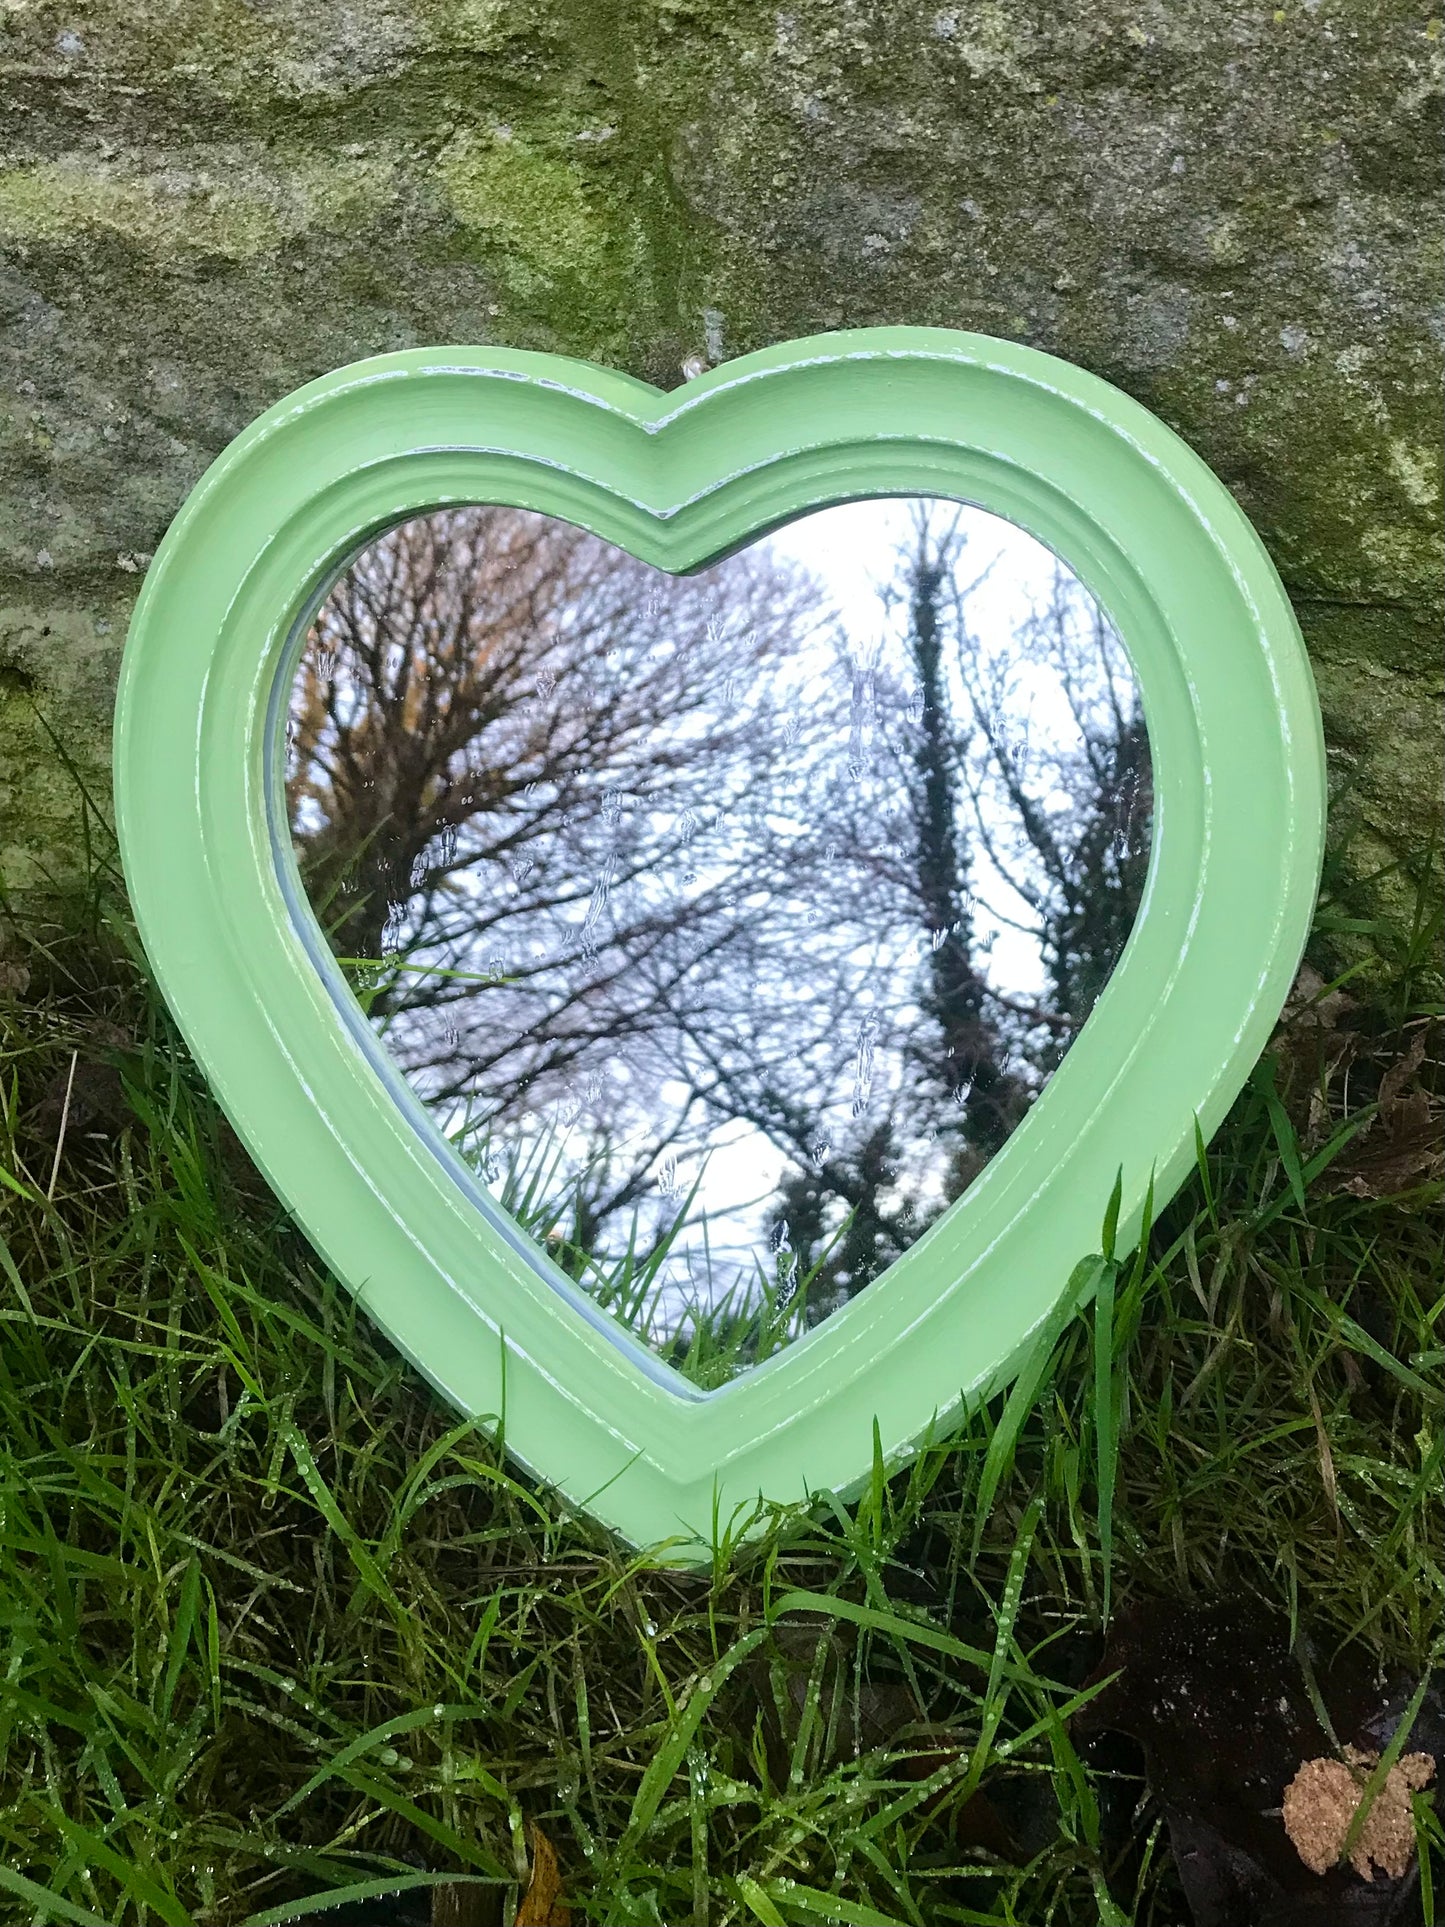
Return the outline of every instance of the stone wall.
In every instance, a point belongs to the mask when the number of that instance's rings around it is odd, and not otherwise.
[[[11,888],[75,863],[77,775],[104,797],[108,713],[130,601],[168,520],[212,457],[252,416],[293,386],[348,359],[419,343],[496,342],[589,355],[671,386],[688,356],[723,357],[819,328],[906,322],[968,327],[1024,341],[1091,367],[1159,412],[1213,464],[1257,523],[1291,591],[1314,658],[1354,874],[1420,852],[1438,815],[1441,766],[1439,126],[1442,22],[1402,0],[1175,0],[794,0],[780,9],[730,0],[2,0],[0,22],[6,129],[0,175],[0,865]],[[1398,872],[1359,897],[1398,916],[1409,889]]]

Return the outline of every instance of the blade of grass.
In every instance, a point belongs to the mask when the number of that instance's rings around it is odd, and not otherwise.
[[[77,1927],[114,1927],[114,1922],[49,1891],[26,1877],[0,1864],[0,1890],[11,1892],[39,1911],[32,1917],[38,1922],[57,1920],[75,1923]]]
[[[1093,1304],[1094,1369],[1093,1398],[1097,1496],[1097,1527],[1103,1572],[1102,1617],[1106,1627],[1110,1617],[1113,1558],[1113,1502],[1117,1470],[1118,1442],[1115,1426],[1115,1391],[1114,1314],[1116,1267],[1108,1262],[1100,1268]]]
[[[1060,1300],[1041,1324],[1006,1399],[1002,1413],[988,1445],[975,1502],[973,1557],[979,1557],[983,1536],[1000,1486],[1011,1468],[1024,1425],[1047,1386],[1055,1364],[1058,1341],[1078,1310],[1080,1303],[1091,1293],[1107,1260],[1094,1255],[1077,1265]]]
[[[283,1927],[286,1923],[348,1904],[374,1899],[388,1899],[405,1892],[444,1886],[497,1886],[511,1883],[493,1876],[453,1872],[425,1873],[357,1882],[247,1916],[240,1927]]]
[[[1371,1810],[1389,1774],[1401,1756],[1419,1715],[1432,1680],[1432,1670],[1427,1666],[1389,1742],[1366,1780],[1359,1802],[1349,1824],[1337,1858],[1339,1864],[1347,1864],[1359,1840]]]
[[[315,1463],[308,1446],[293,1422],[288,1417],[280,1428],[281,1435],[320,1513],[346,1549],[364,1585],[389,1607],[399,1618],[405,1618],[405,1610],[376,1562],[342,1512]]]
[[[649,1829],[670,1783],[679,1771],[706,1712],[726,1679],[769,1636],[770,1627],[757,1627],[729,1649],[696,1686],[643,1775],[616,1855],[624,1860]]]
[[[756,1919],[765,1927],[786,1927],[786,1922],[765,1890],[749,1874],[740,1874],[733,1883],[736,1891]]]

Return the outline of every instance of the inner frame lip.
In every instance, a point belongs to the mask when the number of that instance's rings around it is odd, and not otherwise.
[[[351,564],[387,533],[428,516],[471,507],[512,507],[567,523],[602,541],[611,540],[578,520],[516,504],[471,498],[421,504],[383,521],[319,567],[294,608],[267,695],[262,748],[266,827],[274,873],[293,929],[349,1035],[436,1164],[494,1232],[543,1284],[581,1316],[588,1326],[662,1390],[686,1404],[712,1403],[779,1364],[799,1341],[716,1387],[700,1388],[642,1342],[561,1269],[496,1200],[448,1140],[370,1025],[341,973],[302,884],[285,803],[284,737],[292,688],[308,632],[324,602]],[[1123,629],[1105,603],[1064,557],[1036,534],[989,505],[958,494],[867,488],[853,491],[827,490],[816,502],[761,524],[743,540],[731,540],[680,570],[649,561],[646,565],[678,580],[698,575],[785,528],[834,507],[870,501],[925,500],[952,503],[981,512],[1029,537],[1072,574],[1109,620],[1129,663],[1149,733],[1148,694]],[[1158,838],[1151,834],[1142,903],[1104,987],[1116,974],[1140,927],[1154,877]],[[864,1291],[883,1286],[899,1260],[895,1259]],[[962,1193],[943,1216],[962,1202]]]

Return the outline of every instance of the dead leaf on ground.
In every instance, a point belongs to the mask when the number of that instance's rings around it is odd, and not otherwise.
[[[1437,1180],[1445,1173],[1445,1120],[1440,1103],[1421,1087],[1386,1104],[1383,1099],[1373,1124],[1363,1131],[1341,1160],[1336,1179],[1339,1188],[1352,1195],[1372,1199],[1385,1198]]]
[[[1439,1027],[1427,1019],[1412,1026],[1404,1049],[1398,1033],[1386,1039],[1368,1034],[1365,1009],[1341,990],[1326,992],[1323,980],[1306,964],[1299,973],[1271,1045],[1280,1094],[1296,1126],[1305,1153],[1317,1151],[1340,1124],[1346,1077],[1356,1110],[1375,1084],[1375,1111],[1320,1180],[1326,1189],[1368,1199],[1387,1197],[1439,1179],[1445,1172],[1445,1110],[1437,1074]]]
[[[1331,1122],[1325,1094],[1332,1080],[1359,1054],[1364,1042],[1350,1020],[1359,1013],[1355,1001],[1342,990],[1326,991],[1323,978],[1308,964],[1302,966],[1287,1000],[1271,1046],[1278,1065],[1280,1094],[1296,1120],[1305,1149],[1314,1150],[1328,1136]]]
[[[1248,1601],[1204,1609],[1168,1599],[1142,1602],[1116,1620],[1095,1681],[1119,1674],[1077,1718],[1081,1733],[1121,1732],[1143,1747],[1147,1778],[1167,1820],[1176,1865],[1197,1927],[1404,1927],[1414,1903],[1417,1873],[1412,1859],[1398,1878],[1382,1872],[1368,1882],[1347,1864],[1317,1872],[1301,1857],[1284,1826],[1285,1793],[1307,1761],[1336,1758],[1336,1749],[1314,1710],[1302,1667],[1289,1645],[1288,1627]],[[1371,1655],[1355,1650],[1319,1668],[1318,1690],[1338,1740],[1376,1758],[1388,1743],[1414,1687],[1407,1679],[1378,1680]],[[1413,1750],[1436,1763],[1445,1753],[1445,1695],[1427,1693],[1411,1735]]]
[[[95,1137],[112,1142],[130,1117],[121,1076],[115,1064],[87,1059],[76,1053],[73,1061],[69,1056],[47,1083],[27,1122],[35,1137],[52,1150],[63,1134],[72,1141]]]
[[[571,1911],[564,1893],[556,1853],[540,1826],[533,1824],[527,1829],[532,1859],[529,1882],[515,1916],[516,1927],[570,1927]]]

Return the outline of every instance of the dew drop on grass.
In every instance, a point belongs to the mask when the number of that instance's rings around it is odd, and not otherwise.
[[[400,1757],[396,1749],[387,1746],[379,1754],[380,1763],[387,1766],[395,1766]]]
[[[446,1706],[442,1703],[437,1703],[433,1705],[432,1712],[434,1718],[441,1718],[444,1714]]]

